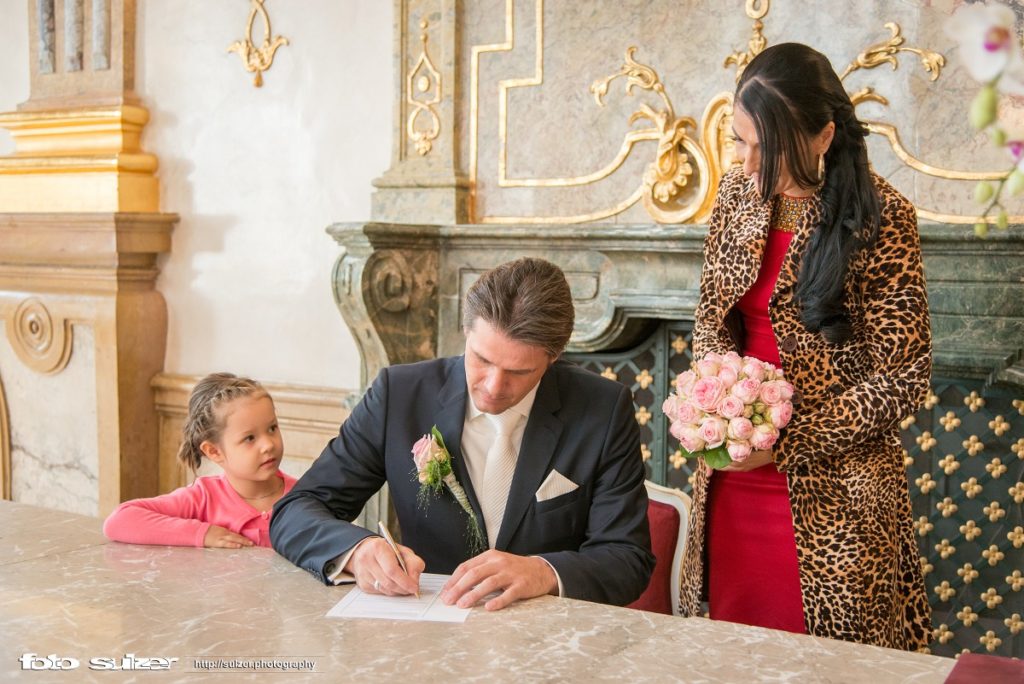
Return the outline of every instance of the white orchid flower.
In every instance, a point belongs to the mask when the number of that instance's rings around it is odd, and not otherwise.
[[[982,83],[990,83],[998,78],[998,90],[1007,94],[1024,95],[1024,57],[1015,29],[1016,16],[1010,8],[997,3],[977,3],[963,6],[955,12],[945,24],[945,32],[959,44],[962,61],[972,78]]]

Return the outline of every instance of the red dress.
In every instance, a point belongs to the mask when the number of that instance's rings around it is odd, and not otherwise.
[[[711,618],[805,634],[794,530],[785,475],[769,464],[748,472],[714,472],[710,480],[707,539],[708,597]],[[772,228],[769,232],[764,255],[757,280],[736,305],[743,318],[746,336],[742,353],[781,367],[777,345],[768,314],[769,302],[792,234]]]

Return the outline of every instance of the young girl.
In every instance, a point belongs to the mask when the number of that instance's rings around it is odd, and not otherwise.
[[[192,391],[178,459],[196,472],[204,455],[224,469],[221,475],[199,477],[190,485],[158,497],[128,501],[120,505],[104,522],[104,534],[111,540],[129,543],[231,548],[270,546],[269,525],[272,506],[294,486],[296,480],[279,470],[283,446],[272,398],[258,382],[226,373],[214,373],[203,378]]]

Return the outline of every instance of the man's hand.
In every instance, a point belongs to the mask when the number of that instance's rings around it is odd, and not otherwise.
[[[773,463],[772,454],[771,450],[753,450],[745,460],[741,461],[735,461],[720,469],[723,471],[748,471]]]
[[[355,577],[358,586],[365,592],[383,594],[391,596],[417,594],[419,589],[419,577],[425,567],[425,562],[408,547],[397,545],[408,572],[403,571],[393,550],[384,538],[378,537],[370,537],[359,543],[344,569]]]
[[[208,548],[228,548],[235,549],[254,546],[253,542],[245,537],[220,526],[215,525],[211,525],[205,534],[203,545]]]
[[[502,592],[487,602],[484,607],[489,611],[498,610],[517,600],[531,598],[547,594],[557,594],[558,586],[557,576],[549,564],[541,558],[521,556],[493,550],[489,550],[459,565],[441,591],[441,600],[448,605],[455,604],[462,608],[472,607],[482,598],[494,592]]]

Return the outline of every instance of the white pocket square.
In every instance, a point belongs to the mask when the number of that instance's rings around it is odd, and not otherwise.
[[[552,469],[537,491],[535,495],[537,502],[543,502],[570,493],[575,490],[580,486],[573,482],[561,474],[556,470]]]

